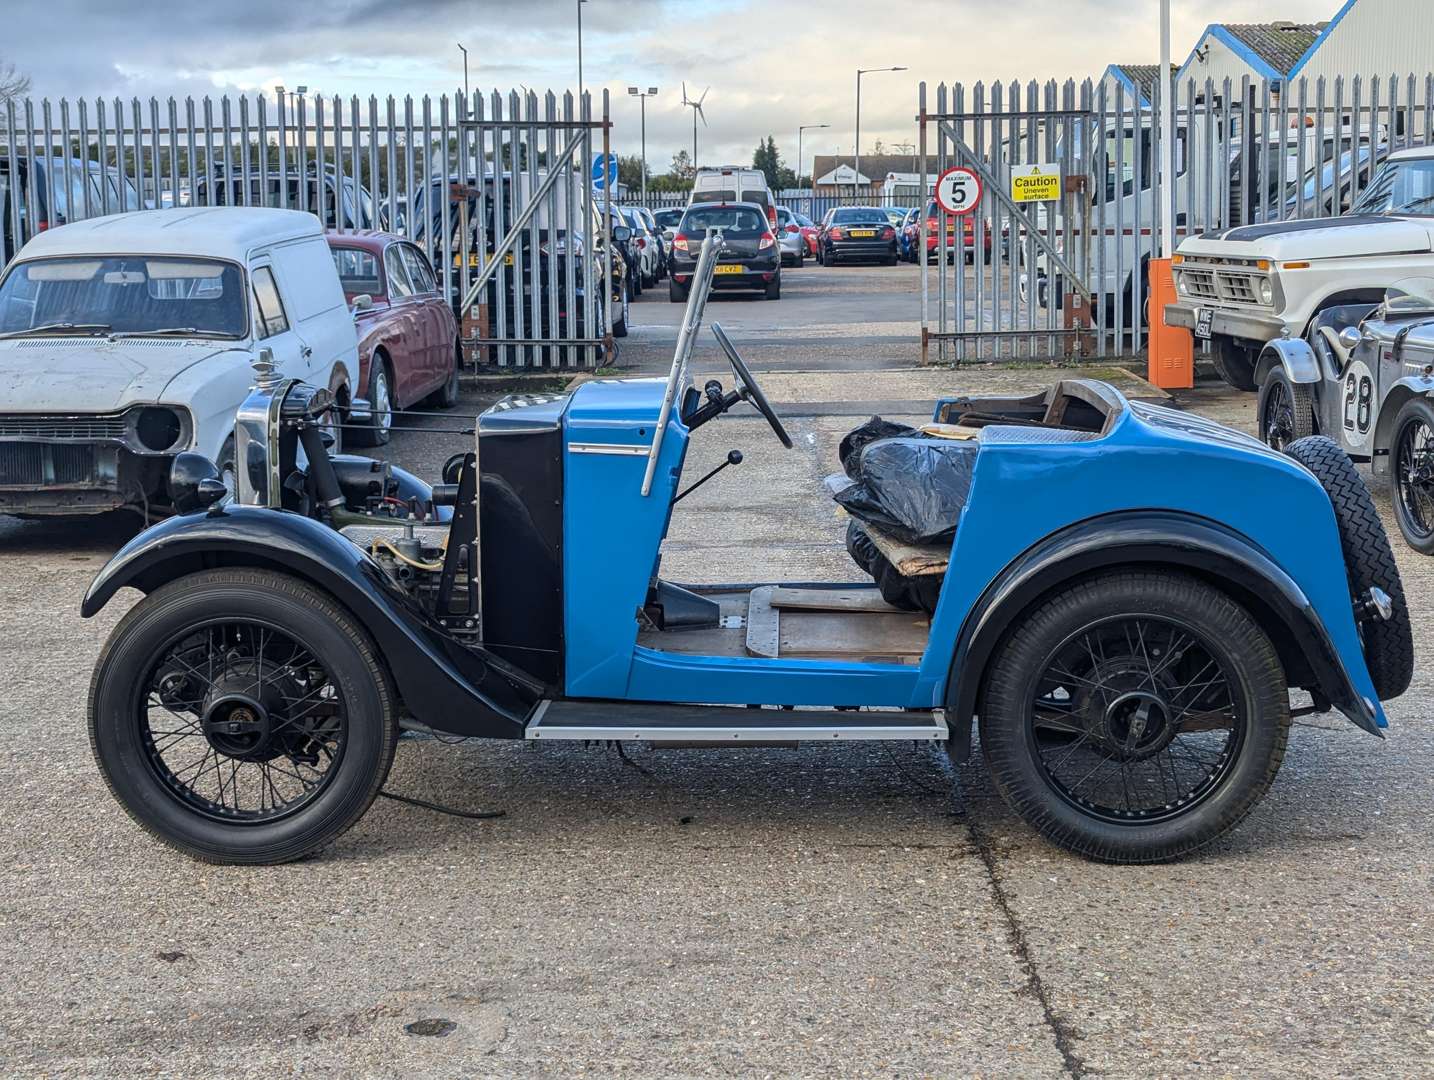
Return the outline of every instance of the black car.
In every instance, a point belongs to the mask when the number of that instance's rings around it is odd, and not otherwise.
[[[710,229],[718,235],[717,259],[712,284],[713,289],[761,291],[766,299],[780,299],[780,249],[763,208],[756,203],[695,203],[686,209],[673,240],[669,289],[671,302],[686,302],[703,241]]]
[[[874,207],[840,207],[832,211],[821,235],[819,249],[819,259],[825,265],[830,266],[842,261],[875,261],[894,266],[897,261],[897,235],[886,210]]]

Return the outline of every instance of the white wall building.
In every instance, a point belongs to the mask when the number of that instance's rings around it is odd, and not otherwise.
[[[1202,94],[1207,79],[1211,81],[1218,95],[1226,77],[1231,81],[1232,100],[1239,100],[1239,89],[1245,76],[1256,84],[1269,80],[1273,94],[1278,94],[1285,81],[1319,40],[1324,24],[1306,24],[1282,21],[1259,24],[1212,24],[1206,27],[1192,52],[1178,71],[1177,84],[1183,88],[1191,79],[1195,82],[1197,96]]]

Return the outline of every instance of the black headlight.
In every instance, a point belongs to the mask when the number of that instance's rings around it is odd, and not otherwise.
[[[157,453],[177,449],[185,434],[186,424],[179,412],[171,408],[160,406],[140,408],[132,416],[134,438],[143,449]]]

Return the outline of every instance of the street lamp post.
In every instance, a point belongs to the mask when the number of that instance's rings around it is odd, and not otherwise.
[[[654,96],[658,93],[658,87],[649,87],[645,92],[636,86],[629,86],[628,91],[629,95],[639,97],[641,114],[641,199],[643,206],[647,207],[647,171],[645,151],[645,102],[647,97]]]
[[[860,179],[860,118],[861,76],[867,73],[886,72],[897,72],[907,70],[905,66],[894,66],[877,69],[857,69],[856,76],[856,107],[854,153],[855,167],[854,188]]]
[[[588,0],[577,0],[577,32],[579,97],[578,108],[581,116],[582,102],[584,87],[583,62],[582,13],[582,5]]]
[[[463,56],[465,104],[464,108],[465,114],[470,101],[468,61],[468,50],[460,41],[457,45]]]
[[[286,99],[289,111],[293,111],[296,98],[305,94],[309,91],[307,85],[300,85],[292,91],[287,91],[284,85],[280,84],[275,87],[277,102],[280,113],[280,129],[287,132],[287,126]],[[283,149],[287,150],[287,135]]]
[[[799,186],[802,171],[803,161],[803,153],[802,148],[803,136],[804,130],[815,129],[822,129],[829,128],[830,124],[819,124],[801,125],[798,129],[798,147],[797,178]],[[814,191],[814,176],[812,180],[813,193]]]

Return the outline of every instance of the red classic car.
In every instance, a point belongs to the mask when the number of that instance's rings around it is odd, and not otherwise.
[[[362,445],[380,445],[388,442],[393,409],[406,409],[429,398],[436,407],[449,408],[456,404],[458,392],[457,322],[428,259],[419,247],[398,236],[376,231],[329,232],[328,241],[348,302],[354,308],[360,366],[359,393],[371,403],[372,419],[368,428],[347,430],[348,441]]]

